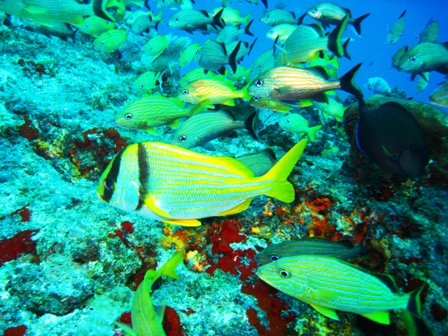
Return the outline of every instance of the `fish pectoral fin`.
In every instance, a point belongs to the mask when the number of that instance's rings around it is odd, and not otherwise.
[[[396,161],[399,159],[396,157],[392,156],[385,146],[383,145],[381,145],[382,151],[385,156],[390,159],[394,161]]]
[[[149,127],[145,129],[146,132],[154,135],[158,135],[158,133],[153,127]]]
[[[118,322],[114,322],[115,324],[116,325],[123,330],[126,334],[126,335],[133,336],[137,336],[135,332],[132,329],[132,328],[125,324]]]
[[[335,310],[331,308],[326,307],[314,304],[310,304],[314,309],[323,315],[330,318],[337,320],[339,320],[339,318]]]
[[[176,120],[172,122],[172,123],[168,125],[170,128],[174,129],[179,127],[179,119],[176,119]]]
[[[146,207],[150,209],[151,211],[160,216],[167,219],[171,219],[172,216],[158,207],[156,204],[156,198],[153,196],[149,196],[144,199],[144,203]]]
[[[201,222],[196,219],[166,219],[160,221],[162,221],[162,222],[174,225],[186,226],[191,227],[196,227],[201,226]]]
[[[217,216],[224,216],[236,214],[246,210],[249,206],[253,198],[251,198],[244,201],[233,208],[224,211],[218,214]]]
[[[382,324],[390,324],[390,319],[389,312],[387,311],[378,311],[376,312],[364,314],[361,314],[362,316],[367,318],[375,322]]]

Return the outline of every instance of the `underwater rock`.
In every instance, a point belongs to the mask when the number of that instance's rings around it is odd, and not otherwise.
[[[431,179],[438,182],[448,183],[448,159],[446,155],[448,151],[448,115],[441,110],[431,105],[416,101],[383,96],[377,94],[370,97],[366,100],[366,104],[369,109],[375,109],[387,102],[395,102],[400,104],[413,114],[419,123],[425,135],[430,159],[434,161],[428,165],[427,169],[429,169]],[[355,135],[357,123],[357,119],[353,119],[358,113],[358,104],[354,103],[346,109],[344,117],[346,121],[353,120],[345,124],[345,130],[351,140],[351,153],[359,153],[356,143],[356,137]]]
[[[368,80],[367,84],[363,86],[369,90],[373,91],[374,94],[379,94],[388,95],[391,93],[391,89],[387,82],[382,78],[378,77],[373,77]]]

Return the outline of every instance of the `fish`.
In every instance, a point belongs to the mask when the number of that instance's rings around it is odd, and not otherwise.
[[[74,30],[72,25],[62,22],[51,22],[51,26],[49,25],[43,25],[32,20],[26,20],[22,22],[26,27],[27,30],[38,32],[47,36],[56,36],[62,40],[66,40],[70,38],[74,39],[76,31]]]
[[[421,304],[419,296],[424,286],[410,293],[404,294],[398,294],[395,282],[391,276],[384,274],[371,274],[346,262],[333,257],[318,255],[296,255],[298,256],[284,257],[259,267],[256,272],[257,276],[273,287],[310,305],[321,314],[332,319],[339,320],[336,310],[358,314],[380,324],[390,324],[389,310],[406,309],[416,316],[421,317]]]
[[[309,99],[322,102],[327,102],[328,98],[325,92],[327,91],[340,89],[357,96],[363,95],[359,87],[352,81],[362,63],[359,63],[338,80],[332,81],[327,81],[328,76],[323,70],[318,68],[308,69],[303,69],[288,67],[275,67],[255,77],[249,85],[248,90],[249,94],[270,99],[278,100],[284,102],[296,102],[303,99]]]
[[[400,59],[400,63],[398,66],[401,70],[412,74],[411,78],[414,79],[417,75],[421,75],[426,72],[436,71],[444,74],[448,74],[448,42],[443,44],[430,42],[424,42],[416,45],[403,54]]]
[[[145,31],[147,31],[151,28],[155,28],[157,30],[158,25],[162,20],[162,11],[161,9],[157,15],[149,11],[149,12],[138,11],[134,12],[130,15],[126,21],[130,26],[132,31],[136,34],[140,34]]]
[[[192,7],[193,0],[156,0],[156,6],[159,8],[175,8],[175,6],[179,5],[181,8],[186,9],[191,9]]]
[[[437,42],[438,37],[439,33],[439,22],[431,18],[428,22],[421,34],[419,34],[419,43],[426,42]]]
[[[212,9],[210,12],[212,16],[214,16],[218,14],[218,13],[222,11],[221,18],[225,25],[238,25],[242,24],[247,25],[249,24],[249,20],[251,13],[244,17],[241,17],[240,11],[231,7],[219,7]]]
[[[146,53],[151,56],[157,56],[163,53],[168,47],[171,37],[171,35],[165,35],[167,36],[157,34],[153,37],[144,45],[143,44],[142,50]]]
[[[265,98],[257,96],[253,96],[250,101],[250,105],[260,108],[265,109],[269,109],[274,111],[283,113],[287,113],[292,109],[295,107],[295,106],[278,101]]]
[[[91,35],[89,36],[97,37],[101,35],[103,33],[110,30],[115,28],[115,23],[93,15],[85,19],[84,20],[79,30],[86,34]]]
[[[183,102],[187,102],[193,104],[198,104],[207,101],[211,104],[221,104],[231,106],[235,106],[234,100],[240,98],[250,99],[250,96],[245,88],[238,90],[233,86],[232,82],[216,79],[200,79],[192,82],[180,89],[178,96]]]
[[[256,255],[256,260],[260,266],[276,261],[284,257],[290,257],[302,255],[315,255],[333,257],[342,260],[347,260],[357,256],[365,251],[365,247],[362,242],[356,245],[355,245],[349,240],[332,241],[321,237],[308,237],[298,240],[288,241],[284,241],[280,243],[270,245]]]
[[[179,126],[179,118],[189,117],[199,112],[200,107],[196,106],[192,108],[186,108],[180,99],[173,97],[169,98],[161,95],[150,95],[131,102],[118,111],[115,117],[115,122],[117,126],[133,129],[143,130],[152,134],[158,134],[154,127],[159,127],[165,125],[175,128]]]
[[[171,144],[175,146],[189,149],[194,147],[203,146],[212,140],[226,135],[235,130],[246,128],[251,136],[256,139],[256,136],[253,130],[253,123],[254,113],[244,121],[236,120],[229,112],[220,110],[215,112],[204,112],[191,117],[184,122],[176,131],[172,139]]]
[[[250,75],[251,69],[247,69],[243,66],[239,65],[237,68],[237,70],[235,74],[232,69],[227,69],[225,72],[224,77],[229,80],[233,82],[237,82],[241,81],[248,80],[250,79]]]
[[[328,98],[328,103],[317,102],[313,102],[313,105],[319,109],[325,116],[330,117],[330,116],[337,120],[338,122],[342,122],[345,110],[345,108],[342,104],[335,100],[331,98]]]
[[[182,68],[186,66],[195,59],[196,56],[198,51],[201,47],[198,43],[195,43],[190,45],[184,50],[180,56],[179,62],[179,66]]]
[[[293,113],[289,113],[279,119],[279,124],[282,129],[286,131],[300,135],[307,134],[311,141],[315,141],[316,136],[316,132],[322,128],[322,125],[318,125],[313,127],[309,127],[309,122],[305,118],[298,114]]]
[[[404,10],[402,14],[401,14],[399,18],[389,31],[386,38],[386,43],[389,44],[395,44],[403,34],[405,21],[405,15],[407,11],[408,10]]]
[[[307,15],[313,18],[326,25],[336,25],[340,23],[344,18],[348,14],[351,18],[351,13],[350,9],[344,8],[336,4],[328,2],[324,2],[315,5],[308,9],[306,13],[300,19],[299,24],[303,19],[305,15]],[[371,13],[367,13],[355,19],[349,18],[348,24],[352,24],[355,30],[358,35],[361,35],[361,25],[362,21],[368,17]]]
[[[251,68],[253,72],[257,74],[262,73],[274,67],[275,65],[275,48],[271,48],[266,51],[257,58],[252,64]]]
[[[210,71],[206,73],[205,72],[203,68],[197,68],[190,71],[183,76],[179,81],[179,85],[180,87],[184,87],[186,86],[190,83],[196,80],[201,79],[224,79],[224,75],[218,75]]]
[[[199,219],[216,216],[225,216],[242,212],[248,208],[254,197],[263,195],[277,199],[282,202],[289,203],[295,199],[294,186],[286,180],[304,151],[307,141],[303,139],[291,148],[267,174],[257,178],[250,169],[235,159],[227,157],[215,157],[198,153],[164,143],[148,142],[133,144],[128,146],[115,156],[106,168],[99,181],[97,191],[98,197],[103,201],[121,210],[138,214],[144,217],[171,224],[189,226],[200,226]]]
[[[277,160],[274,152],[271,148],[267,148],[258,152],[246,154],[237,157],[235,158],[246,166],[253,172],[255,176],[261,176],[267,173],[275,164]]]
[[[151,71],[147,71],[138,77],[135,81],[132,86],[132,90],[137,93],[141,95],[148,94],[152,93],[153,89],[157,87],[159,79],[159,74]]]
[[[349,18],[348,14],[327,37],[325,36],[325,32],[320,24],[304,25],[300,25],[295,29],[284,43],[282,48],[283,52],[282,59],[284,65],[291,66],[304,62],[310,61],[319,57],[319,52],[328,50],[338,57],[346,57],[350,59],[346,49],[347,43],[342,44],[342,35],[346,28]]]
[[[253,20],[251,20],[245,27],[244,29],[239,28],[236,26],[228,26],[222,29],[217,35],[214,40],[215,41],[219,43],[223,43],[226,44],[234,41],[237,40],[239,35],[244,34],[248,35],[249,36],[254,36],[252,32],[251,33],[250,28],[253,22]]]
[[[274,10],[267,11],[260,19],[260,21],[268,25],[272,26],[276,26],[282,24],[295,24],[297,23],[297,19],[294,12],[287,11],[282,9],[272,9]]]
[[[295,30],[298,26],[297,25],[289,24],[281,24],[273,27],[266,33],[266,37],[272,40],[277,41],[282,44],[284,43]]]
[[[200,66],[206,70],[215,71],[221,71],[222,74],[224,72],[222,70],[228,63],[232,69],[232,70],[236,71],[237,66],[237,62],[236,60],[240,46],[241,46],[241,42],[238,42],[238,45],[229,53],[225,45],[225,44],[208,39],[198,50],[196,54],[195,59]]]
[[[156,270],[148,270],[145,274],[144,278],[137,289],[132,299],[131,314],[132,328],[119,322],[114,322],[129,335],[142,336],[148,336],[153,335],[162,336],[166,335],[165,331],[162,324],[164,312],[164,306],[159,312],[153,305],[151,296],[152,290],[152,286],[160,277],[165,276],[178,280],[179,277],[174,270],[183,262],[185,255],[185,251],[178,252],[172,257],[162,266]]]
[[[401,46],[394,55],[392,59],[392,67],[398,70],[399,71],[401,71],[400,66],[404,61],[404,58],[402,61],[402,57],[406,54],[408,50],[408,46]]]
[[[400,104],[393,102],[388,102],[383,104],[375,110],[368,110],[363,99],[359,97],[359,117],[356,132],[356,140],[358,148],[372,161],[377,164],[380,168],[391,173],[412,178],[418,178],[423,176],[425,168],[429,161],[429,158],[425,135],[419,124],[412,114]]]
[[[169,20],[168,25],[172,28],[183,30],[191,33],[196,30],[201,30],[206,31],[208,25],[223,28],[224,26],[221,20],[222,11],[218,11],[215,15],[210,16],[208,12],[204,10],[199,11],[191,9],[182,9],[174,14]]]
[[[429,97],[429,101],[433,104],[438,105],[444,107],[448,107],[448,82],[445,82],[433,92],[431,93]]]
[[[113,52],[120,48],[126,40],[127,36],[127,30],[116,29],[112,29],[105,32],[96,38],[94,42],[94,46],[99,50],[105,52]]]

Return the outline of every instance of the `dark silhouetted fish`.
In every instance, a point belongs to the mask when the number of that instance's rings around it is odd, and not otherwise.
[[[413,178],[421,177],[429,160],[428,151],[426,145],[426,140],[423,132],[417,121],[410,112],[401,105],[394,102],[388,102],[373,111],[366,108],[363,98],[359,98],[359,118],[357,128],[357,144],[360,150],[383,169],[389,172]]]

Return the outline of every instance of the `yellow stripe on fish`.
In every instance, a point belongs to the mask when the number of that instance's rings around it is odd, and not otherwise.
[[[235,214],[246,210],[253,198],[260,195],[265,195],[288,203],[294,200],[294,186],[286,180],[305,148],[307,141],[303,140],[297,144],[267,173],[260,177],[255,177],[252,170],[234,158],[208,156],[170,145],[161,143],[147,142],[128,146],[114,158],[101,176],[97,191],[100,199],[122,210],[137,213],[145,217],[178,225],[195,226],[201,225],[198,218]]]

